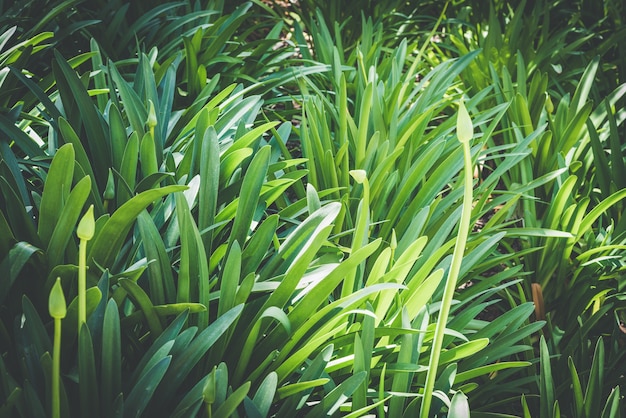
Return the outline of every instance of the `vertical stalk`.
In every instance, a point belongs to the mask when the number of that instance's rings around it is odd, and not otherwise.
[[[86,261],[86,253],[87,241],[91,240],[94,234],[95,228],[95,222],[93,212],[93,205],[91,205],[79,223],[77,229],[77,235],[80,240],[79,247],[79,259],[78,282],[78,336],[80,333],[81,325],[86,322],[86,272],[87,268]]]
[[[79,245],[79,260],[78,283],[78,330],[80,334],[81,325],[86,322],[86,249],[87,241],[81,238]]]
[[[463,147],[464,167],[464,193],[462,211],[457,238],[453,252],[453,256],[445,287],[440,311],[435,330],[424,393],[421,405],[420,418],[428,418],[430,409],[444,335],[453,297],[461,266],[470,226],[473,195],[473,167],[471,157],[470,141],[473,136],[473,130],[472,121],[461,99],[457,120],[457,136]]]
[[[60,278],[57,279],[49,295],[49,314],[54,320],[53,360],[52,368],[51,397],[51,414],[52,418],[60,418],[60,364],[61,342],[61,332],[62,328],[61,321],[66,315],[66,303],[61,285]]]
[[[52,375],[52,418],[60,418],[60,361],[61,339],[61,318],[54,318],[54,333]]]

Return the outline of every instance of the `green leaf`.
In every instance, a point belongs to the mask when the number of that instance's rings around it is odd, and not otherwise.
[[[200,187],[198,205],[198,228],[202,231],[214,224],[216,212],[219,189],[220,158],[219,151],[219,146],[215,129],[211,125],[204,134],[204,138],[202,142],[200,161]],[[206,252],[210,255],[212,246],[212,237],[213,231],[203,233],[203,241]]]
[[[433,272],[416,287],[414,288],[409,285],[409,289],[405,292],[402,292],[401,296],[403,299],[403,304],[406,308],[410,319],[416,317],[432,296],[441,283],[444,276],[444,269],[438,269]]]
[[[133,130],[139,137],[143,137],[145,133],[145,123],[148,117],[148,113],[141,99],[133,89],[122,77],[113,62],[109,61],[108,66],[108,71],[119,92],[124,109]]]
[[[526,399],[525,394],[522,394],[521,399],[522,406],[523,412],[523,418],[532,418]]]
[[[190,390],[186,394],[176,407],[171,415],[172,418],[185,418],[191,416],[196,416],[200,410],[200,409],[203,404],[203,390],[209,377],[209,375],[202,379]]]
[[[127,189],[123,188],[119,182],[117,188],[117,205],[120,206],[129,200],[133,196],[132,192],[135,188],[136,182],[137,167],[139,159],[139,140],[136,132],[133,132],[126,143],[124,150],[119,173],[122,180],[128,185]]]
[[[208,308],[204,305],[199,303],[176,303],[172,304],[158,305],[153,306],[153,309],[163,320],[166,316],[179,315],[187,310],[190,313],[197,313],[206,312]]]
[[[318,310],[303,325],[296,329],[287,341],[275,361],[278,366],[276,370],[281,381],[292,373],[317,349],[340,330],[346,328],[345,317],[355,313],[355,309],[367,299],[376,295],[383,290],[394,290],[398,291],[401,286],[390,284],[379,284],[358,290],[348,298],[340,299]],[[280,341],[280,335],[271,335],[269,341]],[[278,334],[275,327],[273,334]]]
[[[346,272],[354,268],[370,256],[382,243],[380,238],[364,246],[345,260],[315,286],[301,299],[293,310],[288,314],[293,327],[296,328],[312,317],[311,312],[317,312],[317,308],[325,301],[345,276]]]
[[[228,397],[225,402],[220,405],[218,409],[214,412],[213,417],[216,418],[227,418],[232,416],[235,411],[244,400],[251,386],[251,382],[246,382],[229,396]]]
[[[133,387],[128,396],[124,401],[124,417],[140,417],[152,398],[156,389],[167,371],[173,356],[166,356],[159,361],[145,373]]]
[[[197,296],[196,287],[197,279],[196,260],[199,260],[199,252],[195,245],[192,235],[193,231],[191,213],[187,201],[182,193],[177,193],[175,197],[178,226],[180,233],[180,265],[178,271],[176,301],[185,303],[194,300]]]
[[[135,187],[135,192],[140,193],[158,186],[162,182],[167,179],[173,180],[174,176],[170,173],[154,172],[141,180]]]
[[[222,315],[234,307],[236,292],[239,285],[242,265],[241,262],[241,249],[238,242],[234,241],[230,247],[222,273],[220,281],[218,313],[218,317]]]
[[[513,368],[517,368],[526,367],[530,366],[532,363],[525,361],[508,361],[504,362],[500,362],[479,367],[473,368],[470,370],[463,372],[457,374],[455,378],[455,384],[463,383],[464,382],[475,378],[482,375],[490,374],[496,371],[509,369]]]
[[[274,214],[267,217],[256,229],[249,240],[242,254],[241,269],[242,267],[241,276],[244,277],[251,273],[255,273],[259,268],[263,260],[268,256],[269,248],[273,241],[279,223],[280,215]]]
[[[123,278],[118,281],[119,285],[126,291],[133,302],[136,305],[137,309],[142,311],[145,318],[150,329],[151,337],[156,338],[164,331],[159,317],[153,308],[153,304],[150,298],[140,286],[132,280]]]
[[[0,132],[10,137],[14,141],[16,146],[23,152],[30,157],[44,157],[44,152],[35,141],[22,130],[18,128],[12,120],[3,115],[0,115]],[[7,147],[10,145],[3,140]],[[5,151],[3,146],[2,152],[4,155]],[[5,154],[4,156],[5,160],[7,157]]]
[[[148,212],[143,210],[137,218],[137,225],[148,264],[146,271],[148,277],[149,293],[152,302],[157,305],[175,301],[175,286],[170,259],[167,253],[164,242],[152,218]]]
[[[591,227],[595,221],[607,211],[610,207],[626,198],[626,189],[624,189],[616,192],[610,195],[610,196],[603,200],[596,206],[585,216],[580,224],[577,235],[577,240],[581,238],[583,234],[587,232]]]
[[[604,345],[602,338],[599,338],[596,344],[590,372],[589,379],[585,393],[584,402],[584,409],[586,417],[596,416],[600,416],[601,412],[601,400],[603,391],[605,362]]]
[[[617,387],[613,388],[607,400],[602,413],[601,418],[618,418],[621,416],[620,411],[621,400],[620,393],[620,386],[615,386]]]
[[[162,405],[166,405],[175,393],[169,388],[178,388],[182,383],[184,379],[213,345],[228,329],[239,316],[243,309],[243,305],[238,305],[217,319],[198,335],[184,350],[182,355],[175,357],[164,379],[168,382],[167,388],[163,388],[159,393],[159,398]]]
[[[561,231],[553,229],[541,228],[507,228],[505,232],[506,236],[513,237],[523,237],[527,236],[559,238],[575,238],[571,233],[565,231]]]
[[[354,373],[365,371],[367,375],[360,387],[353,393],[352,411],[367,407],[367,385],[371,371],[372,353],[374,349],[375,331],[375,318],[369,315],[363,315],[361,337],[358,333],[355,336],[354,350],[355,354],[353,367]],[[367,306],[368,311],[374,311],[371,305],[368,301]]]
[[[96,372],[95,356],[90,332],[86,324],[83,324],[80,330],[78,349],[78,364],[80,404],[81,415],[86,416],[92,416],[99,411],[100,398]]]
[[[470,409],[467,396],[463,392],[459,391],[454,394],[451,400],[451,403],[449,408],[448,417],[452,418],[457,417],[470,417]]]
[[[112,167],[120,171],[122,166],[122,161],[127,140],[126,126],[122,118],[121,113],[116,104],[112,103],[109,109],[109,136],[111,140],[112,156]]]
[[[58,121],[60,133],[65,141],[73,146],[76,161],[85,174],[92,179],[92,186],[91,195],[96,207],[98,213],[103,212],[103,207],[97,183],[93,179],[96,179],[90,158],[88,156],[81,140],[67,120],[61,117]],[[108,179],[108,167],[107,169],[107,181]],[[106,184],[102,184],[103,190]]]
[[[329,416],[334,414],[338,410],[340,406],[348,400],[354,392],[361,384],[366,377],[367,373],[365,372],[359,372],[351,376],[340,384],[323,398],[320,403],[315,406],[305,417],[310,418],[327,415]]]
[[[255,143],[258,138],[263,134],[269,130],[274,128],[279,123],[275,122],[269,122],[252,129],[236,139],[234,143],[226,150],[222,156],[223,161],[232,154],[252,148],[256,149]]]
[[[158,173],[158,166],[156,150],[155,145],[155,141],[151,134],[148,131],[142,138],[140,144],[140,163],[143,177],[145,178],[151,175]]]
[[[4,176],[0,176],[0,190],[3,196],[6,209],[6,219],[11,227],[14,238],[20,241],[26,241],[36,246],[42,246],[36,231],[32,215],[27,211],[28,209],[8,181]],[[0,169],[5,162],[0,161]],[[0,142],[0,146],[2,146],[3,142]]]
[[[277,391],[277,395],[278,399],[283,399],[305,391],[309,391],[315,388],[320,387],[328,383],[331,380],[327,378],[319,378],[314,380],[306,381],[301,381],[294,383],[285,385],[280,387]]]
[[[400,350],[396,359],[396,364],[417,364],[419,360],[419,352],[423,343],[423,336],[417,336],[409,332],[402,332],[399,337]],[[397,393],[405,393],[410,392],[411,380],[412,375],[407,373],[396,373],[392,378],[391,391]],[[404,413],[405,409],[405,401],[402,397],[394,396],[389,403],[389,415],[398,415]],[[412,325],[404,308],[399,316],[401,324],[403,330],[412,330]],[[428,315],[426,311],[422,309],[423,315],[416,322],[418,329],[424,329],[428,324]]]
[[[245,161],[253,154],[253,150],[250,148],[244,148],[230,153],[226,156],[223,156],[220,165],[220,169],[218,178],[222,179],[222,181],[228,181],[232,178],[233,174],[237,172]]]
[[[12,286],[22,270],[27,264],[32,257],[36,254],[42,254],[41,250],[31,244],[24,242],[18,242],[13,245],[2,260],[0,260],[0,273],[4,279],[0,281],[0,304],[5,303],[5,299],[9,294]]]
[[[274,372],[270,372],[263,380],[259,386],[252,400],[258,411],[262,417],[267,417],[273,402],[274,397],[277,393],[278,375]]]
[[[245,175],[241,188],[240,196],[234,223],[229,240],[230,246],[235,241],[243,245],[246,241],[252,220],[258,204],[261,188],[266,176],[268,167],[271,150],[269,146],[263,146],[255,155]]]
[[[576,416],[582,417],[584,413],[584,406],[585,402],[581,385],[580,379],[574,363],[572,357],[568,357],[568,367],[570,371],[570,375],[572,380],[572,389],[574,400],[574,404]]]
[[[303,371],[302,375],[298,380],[298,382],[310,382],[321,378],[327,365],[330,360],[334,350],[334,346],[331,343],[319,351],[319,352]],[[277,416],[284,416],[287,414],[293,414],[293,411],[297,409],[299,405],[304,404],[312,392],[312,388],[305,390],[301,397],[289,397],[283,402]]]
[[[62,208],[63,210],[56,224],[48,245],[47,252],[50,265],[55,266],[62,263],[64,254],[67,246],[74,232],[74,229],[83,211],[83,208],[91,189],[91,181],[89,177],[83,177],[76,185],[70,194],[65,204]]]
[[[96,182],[100,189],[104,190],[108,173],[108,169],[111,165],[109,143],[107,133],[104,128],[106,124],[102,116],[98,111],[84,86],[76,73],[57,51],[55,51],[55,59],[52,64],[53,70],[56,77],[59,91],[65,109],[71,109],[75,103],[80,115],[80,120],[86,132],[86,137],[89,150],[92,156],[97,156],[97,158],[92,158],[91,163],[94,170]]]
[[[209,269],[206,255],[206,251],[203,247],[203,242],[194,220],[186,199],[182,193],[175,194],[176,209],[181,237],[181,258],[178,279],[178,288],[177,301],[182,302],[188,302],[192,300],[196,300],[206,306],[209,305],[210,298],[209,285],[206,279],[209,275]],[[207,313],[198,315],[198,326],[203,329],[208,325],[208,311]]]
[[[540,358],[541,364],[540,383],[539,387],[540,391],[540,418],[548,418],[552,416],[552,409],[555,403],[554,383],[550,363],[550,357],[547,345],[542,334],[540,341]]]
[[[489,344],[489,338],[481,338],[474,340],[458,345],[458,346],[448,350],[441,353],[439,364],[443,364],[459,360],[470,356],[478,352],[484,348]]]
[[[242,380],[251,358],[253,357],[254,352],[264,319],[267,318],[274,319],[282,325],[287,335],[291,334],[291,324],[285,312],[281,309],[274,306],[270,306],[259,316],[257,318],[255,322],[248,332],[239,357],[235,371],[233,380],[238,381]]]
[[[168,194],[188,189],[184,186],[174,185],[156,189],[145,191],[134,197],[117,209],[107,221],[97,235],[91,247],[88,252],[88,264],[90,269],[97,269],[97,266],[108,267],[112,264],[125,241],[126,237],[135,220],[144,209],[154,201]]]
[[[163,355],[159,356],[156,355],[165,345],[171,342],[172,343],[186,323],[189,315],[189,311],[184,311],[183,313],[179,314],[163,332],[150,346],[144,354],[139,362],[136,366],[134,372],[129,380],[132,383],[136,382],[140,377],[140,373],[145,372],[149,367],[147,366],[152,359],[156,358],[159,360],[169,353],[171,346],[167,349]]]
[[[587,101],[589,93],[595,80],[595,75],[599,66],[600,56],[595,56],[587,66],[572,98],[568,114],[568,120],[572,120],[585,104]]]
[[[47,245],[50,241],[56,225],[63,212],[63,209],[70,193],[72,185],[74,162],[74,147],[70,144],[66,144],[58,149],[50,165],[44,186],[40,206],[40,215],[38,225],[38,233],[42,241]]]
[[[112,416],[115,400],[122,391],[121,381],[122,379],[122,357],[120,327],[120,321],[117,304],[111,299],[107,304],[104,317],[102,335],[101,379],[102,384],[101,386],[104,416]]]

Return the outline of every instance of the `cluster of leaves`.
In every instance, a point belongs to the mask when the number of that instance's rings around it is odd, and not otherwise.
[[[626,171],[620,134],[626,113],[621,106],[626,89],[614,44],[626,34],[608,8],[599,22],[549,26],[562,11],[560,2],[508,4],[461,1],[442,8],[437,2],[363,2],[361,16],[350,15],[344,2],[301,1],[284,9],[257,1],[225,5],[223,1],[164,3],[58,1],[52,6],[33,0],[3,10],[0,43],[0,336],[0,416],[327,416],[470,416],[539,416],[615,417],[623,408],[623,316],[626,221],[623,216]],[[463,126],[473,135],[466,154],[457,139],[457,104],[463,97],[471,119]],[[92,237],[76,236],[78,224],[89,206],[95,215]],[[471,177],[463,156],[475,167],[472,206],[463,203]],[[459,225],[467,213],[474,228],[467,238]],[[87,261],[86,290],[80,284],[82,252]],[[578,52],[588,45],[604,53],[602,58]],[[617,29],[607,41],[597,40],[608,28]],[[86,304],[87,324],[81,324],[81,302]],[[59,285],[69,305],[60,309]],[[430,351],[440,343],[444,349],[433,358]],[[456,258],[465,253],[454,275]]]

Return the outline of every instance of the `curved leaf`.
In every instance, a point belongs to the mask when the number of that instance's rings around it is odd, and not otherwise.
[[[113,213],[96,236],[87,256],[89,268],[97,272],[98,266],[108,267],[112,264],[125,241],[126,236],[139,214],[154,201],[170,193],[186,190],[186,186],[173,185],[157,189],[149,190],[141,193],[135,196],[120,207]]]

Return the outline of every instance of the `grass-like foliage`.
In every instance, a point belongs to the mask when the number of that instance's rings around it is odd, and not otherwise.
[[[617,2],[606,1],[602,10],[584,2],[372,1],[224,2],[219,0],[166,2],[32,0],[0,5],[0,411],[0,417],[232,417],[560,417],[618,417],[624,414],[625,339],[626,165],[624,158],[624,61],[619,45],[626,37]]]

